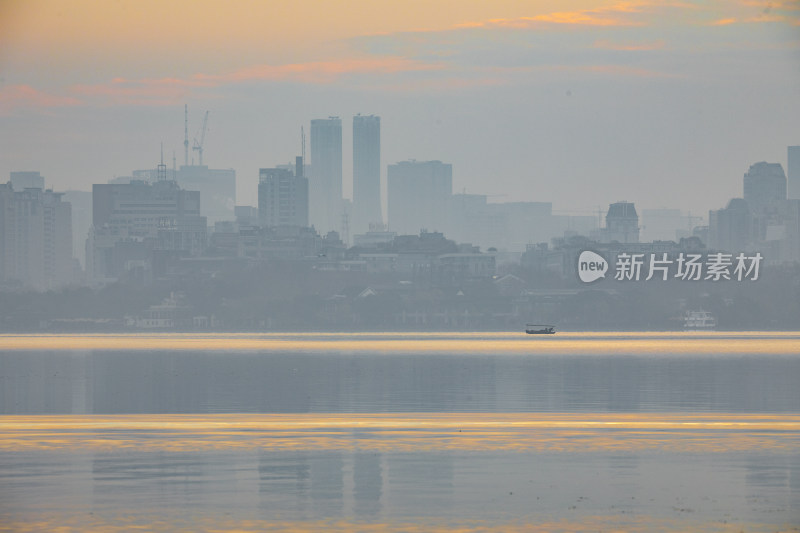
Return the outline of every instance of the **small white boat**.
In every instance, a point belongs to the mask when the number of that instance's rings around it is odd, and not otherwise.
[[[684,317],[684,328],[688,330],[707,330],[714,329],[717,325],[715,317],[710,312],[702,310],[694,310],[692,311],[687,311]]]

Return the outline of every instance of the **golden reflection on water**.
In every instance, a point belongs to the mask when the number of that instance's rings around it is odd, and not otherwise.
[[[796,355],[800,354],[800,332],[562,332],[552,336],[528,335],[516,332],[436,333],[383,333],[348,333],[184,334],[169,333],[159,334],[24,335],[0,335],[0,351],[21,350],[98,350],[121,351],[145,350],[214,351],[302,352],[395,353],[564,354],[670,354],[773,354]]]
[[[587,414],[531,413],[315,414],[104,415],[0,416],[0,451],[68,450],[213,451],[252,449],[277,450],[358,450],[380,452],[409,452],[438,450],[483,451],[590,452],[624,450],[709,453],[753,450],[796,453],[800,446],[800,415],[724,414],[705,415],[650,413],[624,414],[592,413]]]
[[[378,453],[435,452],[507,452],[628,453],[655,452],[714,454],[748,452],[793,455],[800,449],[800,414],[672,413],[367,413],[349,414],[35,415],[0,415],[0,453],[83,453],[110,452],[138,453],[273,451],[366,451]],[[73,350],[179,350],[184,352],[241,351],[269,353],[304,352],[499,354],[619,354],[623,355],[768,354],[795,356],[800,352],[800,333],[715,332],[565,333],[543,337],[514,332],[482,333],[147,334],[125,335],[0,335],[0,355],[4,350],[69,352]],[[532,513],[518,521],[505,522],[405,516],[395,521],[379,516],[372,522],[337,518],[330,520],[244,520],[197,508],[188,513],[183,508],[163,514],[147,509],[128,509],[128,501],[122,507],[64,510],[26,510],[23,517],[12,515],[0,506],[0,531],[183,531],[406,532],[480,531],[529,532],[627,531],[632,532],[687,531],[800,531],[796,526],[743,522],[729,523],[675,512],[669,516],[569,513],[532,522]]]

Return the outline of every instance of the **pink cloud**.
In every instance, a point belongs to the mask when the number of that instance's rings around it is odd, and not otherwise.
[[[688,5],[681,3],[665,3],[653,4],[649,2],[620,2],[616,4],[590,9],[546,13],[537,15],[510,19],[491,19],[479,22],[466,22],[457,26],[464,28],[487,27],[505,27],[522,29],[552,25],[593,26],[603,27],[614,26],[628,26],[643,25],[638,21],[632,20],[628,15],[641,12],[645,6],[656,5],[674,7],[679,6],[684,7]]]
[[[491,19],[480,22],[468,22],[457,25],[461,28],[482,28],[499,27],[517,29],[523,29],[541,27],[549,25],[601,26],[628,26],[640,24],[623,18],[599,14],[588,11],[574,11],[572,12],[556,12],[529,17],[521,17],[510,19]]]
[[[739,21],[735,18],[726,18],[722,19],[716,20],[710,23],[709,25],[716,26],[723,26],[737,23]]]
[[[28,85],[11,85],[0,89],[0,113],[6,113],[14,109],[23,108],[34,108],[38,109],[81,105],[83,103],[79,99],[68,96],[60,96],[46,93]]]
[[[795,26],[800,25],[800,19],[777,14],[771,14],[765,13],[757,16],[743,19],[731,18],[726,18],[713,21],[707,24],[711,26],[724,26],[734,24],[774,23],[778,22],[791,24]]]
[[[379,75],[413,71],[435,70],[444,68],[440,65],[420,62],[398,57],[386,57],[382,58],[358,59],[278,65],[257,65],[222,74],[212,74],[198,73],[186,79],[180,78],[156,78],[130,79],[118,77],[107,83],[88,85],[76,85],[71,88],[71,92],[80,96],[94,98],[107,105],[173,105],[186,99],[189,92],[195,88],[212,88],[226,85],[258,81],[293,82],[321,84],[330,84],[347,75],[370,74]]]

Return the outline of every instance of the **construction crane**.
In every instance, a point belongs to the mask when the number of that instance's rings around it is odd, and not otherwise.
[[[206,111],[204,119],[199,142],[195,136],[194,143],[192,148],[194,151],[198,151],[199,157],[199,165],[202,166],[203,164],[203,150],[205,134],[206,133],[208,116],[209,112]]]
[[[694,227],[694,223],[695,219],[698,223],[702,224],[702,223],[704,219],[702,216],[693,216],[691,212],[689,211],[686,217],[688,221],[689,230],[690,232],[694,230],[695,226]]]
[[[185,160],[184,165],[187,166],[189,165],[189,152],[188,129],[188,104],[185,104],[185,135],[184,142]]]

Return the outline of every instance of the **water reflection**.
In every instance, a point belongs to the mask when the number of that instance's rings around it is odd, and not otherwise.
[[[352,455],[353,467],[353,480],[354,512],[357,516],[372,517],[380,513],[381,509],[381,500],[383,493],[383,467],[381,461],[381,454],[377,452],[357,451]]]
[[[139,528],[161,530],[283,530],[438,531],[457,529],[465,531],[595,531],[599,528],[632,531],[729,531],[776,531],[796,523],[800,492],[787,481],[800,469],[798,454],[783,454],[777,462],[771,454],[753,449],[744,460],[740,454],[652,453],[645,451],[578,453],[439,451],[429,453],[325,451],[225,451],[210,453],[159,451],[121,454],[112,452],[55,452],[45,457],[32,451],[12,456],[0,451],[0,513],[4,525],[15,531],[66,529],[109,531]]]
[[[278,452],[310,450],[338,453],[354,450],[368,452],[501,451],[578,452],[653,451],[703,453],[730,453],[757,450],[783,454],[800,448],[800,415],[707,414],[701,415],[644,413],[640,414],[448,413],[387,414],[378,414],[160,415],[7,416],[0,418],[0,452],[40,451],[157,452],[212,452],[230,450],[268,450]],[[341,478],[338,474],[326,478]]]
[[[379,412],[635,412],[641,411],[800,412],[800,389],[796,384],[800,371],[800,359],[793,351],[782,354],[664,356],[642,355],[534,355],[523,357],[499,353],[469,354],[348,354],[155,351],[123,352],[99,351],[0,351],[0,414],[182,413],[246,412],[250,413]]]
[[[418,531],[597,531],[772,531],[794,527],[800,514],[800,366],[797,334],[565,334],[541,343],[512,334],[233,335],[184,335],[56,337],[0,337],[0,525],[14,531],[72,530],[91,531],[167,530]]]

